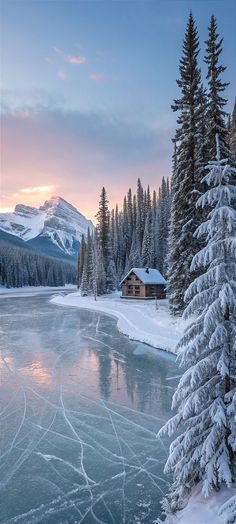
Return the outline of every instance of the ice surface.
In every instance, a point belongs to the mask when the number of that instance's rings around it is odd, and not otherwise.
[[[67,296],[55,296],[52,301],[56,304],[66,306],[72,306],[106,313],[112,315],[118,319],[117,325],[119,330],[126,335],[132,340],[136,340],[145,343],[146,345],[142,344],[142,351],[144,354],[145,347],[150,354],[151,348],[158,348],[175,353],[177,344],[181,337],[189,321],[184,321],[179,317],[173,318],[170,314],[167,300],[149,301],[121,299],[119,291],[113,294],[98,297],[96,302],[92,296],[85,297],[81,297],[80,292],[76,292]],[[154,354],[158,352],[152,351]]]
[[[2,349],[0,363],[1,378],[0,411],[1,415],[0,456],[1,523],[53,524],[66,523],[145,523],[152,524],[160,513],[160,501],[168,488],[168,478],[162,474],[168,448],[168,441],[160,441],[157,437],[157,432],[169,416],[172,393],[179,373],[172,356],[165,354],[157,357],[135,354],[140,344],[130,341],[117,331],[115,320],[98,313],[54,306],[48,302],[48,297],[40,296],[1,299],[2,323]]]

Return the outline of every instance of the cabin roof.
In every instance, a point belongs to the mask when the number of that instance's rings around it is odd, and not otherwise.
[[[120,286],[132,272],[133,273],[140,279],[143,284],[151,284],[149,285],[161,284],[165,285],[166,281],[159,271],[156,269],[152,269],[148,268],[148,273],[146,269],[147,268],[132,268],[121,281]]]

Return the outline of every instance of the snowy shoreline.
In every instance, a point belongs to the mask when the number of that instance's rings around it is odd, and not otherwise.
[[[104,313],[116,318],[119,331],[128,336],[131,340],[135,340],[149,345],[152,353],[157,354],[156,350],[163,350],[175,354],[175,347],[182,335],[186,324],[181,318],[172,318],[169,313],[167,300],[161,300],[157,301],[157,309],[154,301],[147,301],[120,299],[120,293],[116,293],[99,297],[95,301],[93,297],[81,297],[80,293],[76,292],[68,295],[52,297],[51,302],[54,304],[65,306],[75,307]]]

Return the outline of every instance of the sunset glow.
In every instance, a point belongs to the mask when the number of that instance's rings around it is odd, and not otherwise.
[[[54,194],[61,196],[78,208],[83,213],[93,219],[96,212],[101,186],[106,187],[111,206],[121,202],[130,185],[135,191],[137,178],[157,189],[163,176],[171,176],[172,139],[176,123],[170,106],[178,91],[175,80],[178,74],[176,48],[180,48],[189,8],[188,2],[183,2],[180,11],[177,2],[89,2],[71,1],[69,12],[65,2],[33,2],[4,1],[2,5],[2,89],[1,144],[2,148],[1,169],[1,211],[13,210],[16,204],[23,203],[32,206],[39,206]],[[230,68],[234,67],[232,56],[235,48],[233,23],[235,10],[235,4],[229,0],[225,10],[223,2],[216,2],[214,6],[216,16],[219,20],[221,33],[226,34],[224,49],[224,63]],[[212,3],[207,1],[203,3],[195,0],[192,4],[202,42],[206,36],[206,25],[212,9]],[[231,112],[235,91],[235,74],[232,74],[228,94],[229,103],[227,109]],[[175,31],[168,31],[171,24],[175,27]],[[27,42],[24,37],[27,25]],[[159,51],[165,46],[165,54]],[[66,16],[69,23],[63,24]]]

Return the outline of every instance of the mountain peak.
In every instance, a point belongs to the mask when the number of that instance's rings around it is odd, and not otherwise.
[[[45,201],[43,205],[44,206],[40,206],[39,210],[46,210],[51,208],[55,208],[58,206],[68,208],[72,210],[77,213],[81,214],[75,207],[63,198],[59,196],[53,196],[49,198],[51,199]]]
[[[19,237],[26,242],[37,238],[46,239],[55,246],[63,253],[70,256],[76,255],[82,234],[87,235],[88,228],[93,229],[93,224],[72,205],[60,196],[52,196],[50,199],[45,201],[43,205],[38,208],[34,208],[23,204],[18,204],[13,213],[8,213],[0,214],[0,230],[1,230]]]

